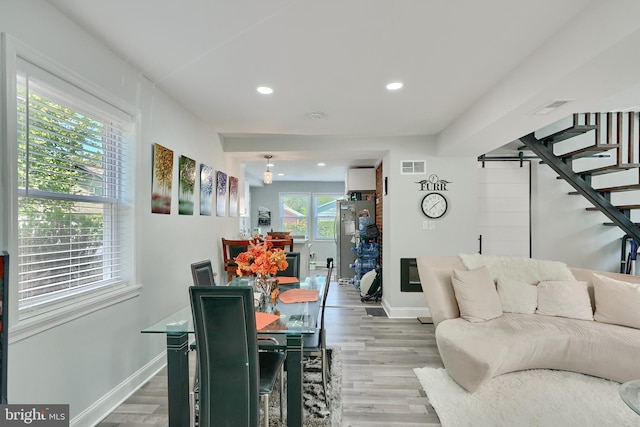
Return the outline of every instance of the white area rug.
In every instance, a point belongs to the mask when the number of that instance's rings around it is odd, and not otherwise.
[[[549,427],[565,427],[640,426],[640,417],[627,407],[618,394],[619,383],[571,372],[547,370],[530,370],[506,374],[493,378],[483,385],[474,393],[469,393],[454,382],[444,368],[416,368],[414,370],[440,420],[443,427],[460,427],[464,426],[483,427],[488,426],[521,427],[526,426]]]

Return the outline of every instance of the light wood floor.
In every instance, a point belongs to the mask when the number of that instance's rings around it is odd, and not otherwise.
[[[368,315],[366,309],[380,307],[379,303],[360,301],[360,295],[352,285],[339,285],[334,281],[331,286],[326,312],[327,344],[342,347],[342,426],[351,427],[397,426],[401,427],[424,426],[440,426],[439,420],[413,372],[413,368],[426,366],[441,367],[442,363],[436,347],[433,325],[420,323],[417,319],[391,319],[384,317]],[[167,426],[166,373],[164,369],[140,389],[101,423],[99,427],[132,427]],[[319,268],[315,274],[322,275],[324,270]]]

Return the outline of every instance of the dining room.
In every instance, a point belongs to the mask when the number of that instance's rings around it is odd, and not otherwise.
[[[221,239],[236,236],[264,204],[276,216],[280,202],[261,202],[246,178],[245,156],[254,156],[266,172],[265,154],[297,156],[374,159],[381,172],[378,199],[383,206],[385,291],[379,308],[362,304],[354,287],[331,286],[327,311],[327,344],[342,349],[342,422],[356,424],[410,420],[425,410],[422,393],[404,366],[407,359],[427,357],[433,343],[428,327],[413,324],[429,311],[423,298],[400,289],[401,259],[425,255],[469,253],[478,249],[478,157],[579,111],[621,111],[637,104],[618,96],[638,86],[638,63],[631,54],[640,37],[634,1],[494,1],[492,8],[469,0],[462,15],[452,2],[403,1],[391,14],[385,1],[327,2],[257,2],[247,9],[242,2],[164,2],[161,8],[156,1],[0,0],[0,121],[0,250],[9,254],[7,301],[3,301],[8,349],[7,393],[9,402],[68,405],[72,426],[92,427],[167,367],[167,336],[140,331],[189,304],[190,263],[210,258],[219,281],[224,274]],[[611,270],[620,267],[619,234],[572,197],[545,165],[532,162],[531,253],[563,261],[571,265]],[[422,182],[434,174],[447,181],[448,209],[435,219],[424,217]],[[319,273],[330,254],[329,241],[309,241]],[[274,70],[279,84],[269,96],[259,92],[266,70]],[[168,408],[130,408],[139,424]],[[396,72],[407,73],[404,89],[390,90],[385,86]],[[573,99],[546,114],[532,114],[549,100]],[[502,49],[485,49],[505,41],[504,34],[514,35]],[[460,18],[467,24],[454,26],[442,16]],[[249,213],[242,211],[243,203],[253,196]],[[276,188],[279,171],[270,167]],[[362,19],[365,8],[374,19]],[[469,66],[470,57],[483,67]],[[380,307],[389,318],[375,315]]]
[[[339,426],[354,425],[366,427],[384,425],[438,425],[438,419],[413,372],[415,366],[442,367],[436,345],[433,325],[420,323],[415,319],[391,319],[386,316],[379,302],[361,303],[359,292],[352,286],[339,284],[333,272],[326,302],[326,344],[329,351],[330,367],[327,398],[323,397],[320,367],[314,353],[303,358],[304,377],[303,382],[304,410],[302,426]],[[115,409],[97,427],[122,427],[135,423],[146,426],[165,426],[168,422],[168,373],[166,367],[152,377],[124,402]],[[274,393],[270,401],[269,426],[287,426],[286,407],[284,419],[280,419],[278,393]],[[196,373],[196,352],[191,350],[188,354],[189,387],[193,387]],[[325,278],[329,270],[322,265],[311,273],[313,278]],[[399,346],[406,350],[399,352]],[[276,307],[285,305],[278,302]]]

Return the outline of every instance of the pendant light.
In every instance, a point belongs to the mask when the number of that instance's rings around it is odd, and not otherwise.
[[[273,175],[269,168],[270,164],[270,159],[274,156],[270,155],[266,155],[264,156],[267,160],[267,168],[265,172],[264,171],[263,180],[264,184],[271,184],[273,180]]]

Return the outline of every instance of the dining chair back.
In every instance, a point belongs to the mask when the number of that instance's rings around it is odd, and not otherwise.
[[[222,238],[222,244],[223,260],[224,270],[228,273],[227,281],[230,282],[236,274],[237,265],[234,260],[239,254],[248,250],[251,245],[252,240],[234,240]]]
[[[275,276],[288,276],[293,277],[300,278],[300,262],[301,256],[300,252],[289,252],[286,254],[286,258],[288,265],[286,269],[278,271]]]
[[[199,286],[216,286],[215,275],[212,268],[212,264],[210,260],[205,260],[190,264],[191,268],[194,285]]]
[[[306,335],[303,339],[303,350],[305,354],[315,353],[319,353],[321,358],[322,374],[323,387],[325,402],[327,398],[328,366],[326,344],[325,311],[327,301],[330,287],[333,269],[333,263],[331,260],[325,280],[325,285],[322,300],[320,319],[320,325],[313,335]]]
[[[325,324],[325,312],[326,304],[328,297],[333,269],[333,262],[330,262],[326,278],[325,279],[325,286],[323,294],[322,303],[320,322],[320,329],[324,338]]]
[[[272,352],[266,357],[259,357],[253,297],[253,290],[249,287],[205,286],[191,286],[190,292],[199,369],[199,382],[197,418],[199,426],[259,426],[259,398],[270,393],[283,366],[285,354]],[[268,421],[268,397],[264,407],[265,417]]]
[[[293,252],[294,250],[294,242],[293,238],[289,238],[285,239],[266,239],[271,242],[274,248],[279,248],[286,251]]]
[[[195,286],[216,286],[215,278],[215,274],[212,269],[212,264],[210,260],[205,260],[190,264],[191,268],[193,280]],[[195,367],[195,371],[193,385],[193,392],[198,394],[199,388],[199,365],[196,359]],[[196,351],[198,346],[194,343],[191,343],[189,347],[191,351]]]

